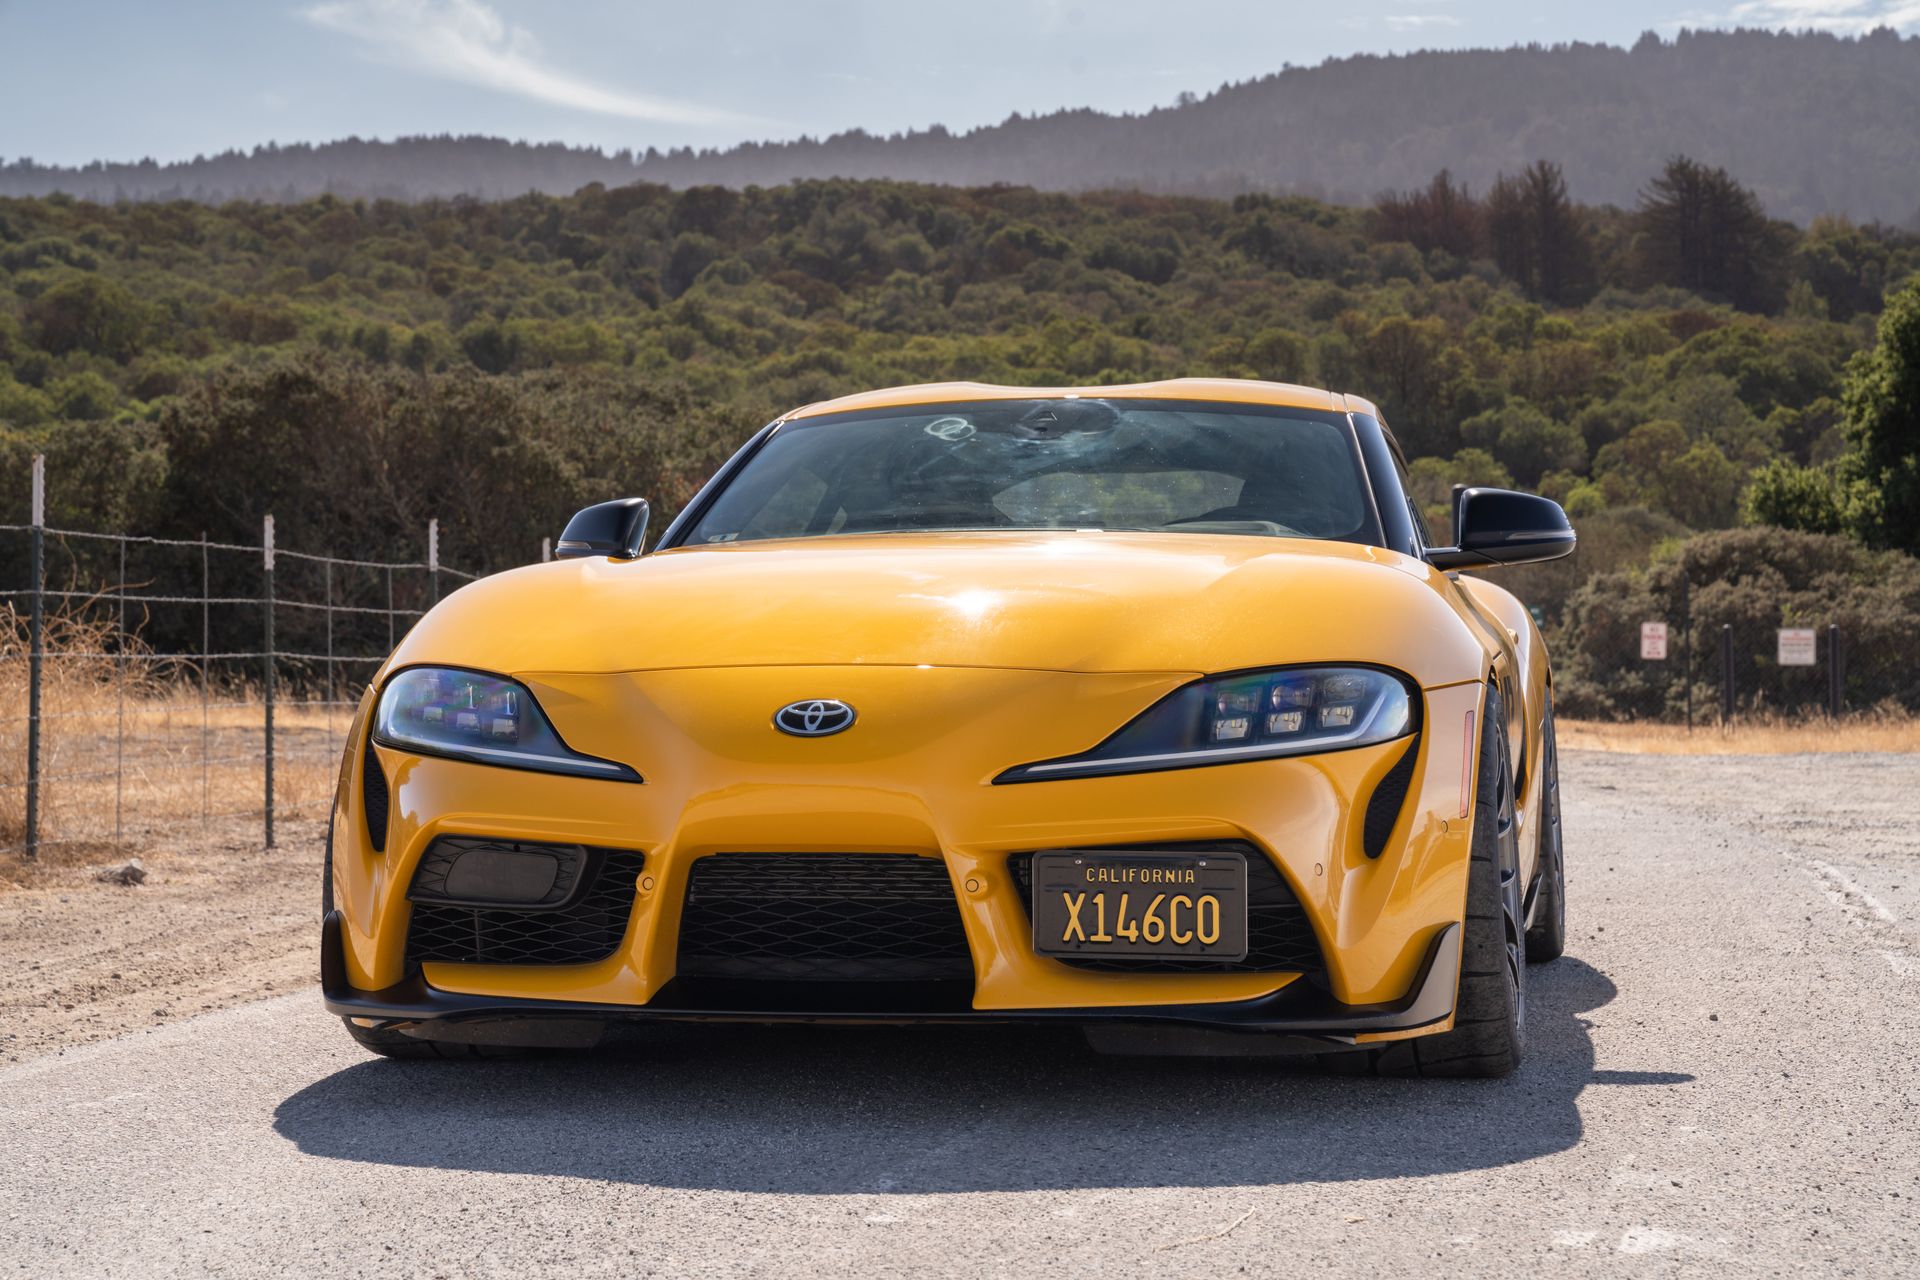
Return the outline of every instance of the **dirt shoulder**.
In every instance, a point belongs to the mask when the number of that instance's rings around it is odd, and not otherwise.
[[[276,849],[264,850],[253,824],[237,824],[139,851],[149,878],[137,887],[103,883],[93,878],[100,867],[125,860],[105,851],[53,853],[46,864],[29,868],[9,859],[0,888],[0,1064],[15,1062],[260,997],[310,987],[316,980],[316,933],[324,823],[300,822],[284,825]]]

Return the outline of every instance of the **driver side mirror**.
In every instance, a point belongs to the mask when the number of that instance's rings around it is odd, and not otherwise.
[[[603,556],[624,560],[636,559],[641,553],[650,511],[649,503],[644,498],[624,498],[587,507],[576,513],[568,522],[554,550],[555,559]]]
[[[1515,491],[1486,488],[1467,488],[1457,494],[1455,512],[1458,546],[1428,549],[1425,559],[1439,569],[1453,570],[1547,561],[1571,554],[1576,546],[1576,534],[1559,504],[1541,496]]]

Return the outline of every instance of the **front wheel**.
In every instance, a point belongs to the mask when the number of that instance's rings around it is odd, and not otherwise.
[[[1524,1055],[1526,976],[1524,927],[1510,748],[1499,693],[1489,686],[1483,709],[1461,968],[1453,1029],[1444,1033],[1397,1042],[1380,1050],[1373,1063],[1378,1074],[1403,1076],[1503,1077],[1516,1069]]]

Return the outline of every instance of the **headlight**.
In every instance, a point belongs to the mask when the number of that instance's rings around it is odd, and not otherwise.
[[[424,754],[520,769],[639,782],[642,777],[629,766],[573,752],[559,737],[528,690],[512,679],[459,669],[415,667],[395,674],[381,694],[375,716],[374,741],[382,745]]]
[[[1404,678],[1373,668],[1332,668],[1293,668],[1216,677],[1195,682],[1167,696],[1097,747],[1085,754],[1019,766],[1000,775],[995,782],[1007,783],[1164,770],[1338,750],[1390,741],[1414,730],[1418,695]]]

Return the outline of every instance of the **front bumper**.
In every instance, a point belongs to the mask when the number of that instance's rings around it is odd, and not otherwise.
[[[782,1023],[949,1024],[1009,1023],[1080,1026],[1130,1026],[1195,1029],[1299,1038],[1303,1048],[1347,1047],[1439,1026],[1453,1017],[1463,930],[1457,922],[1443,926],[1429,945],[1408,995],[1398,1001],[1346,1005],[1301,982],[1260,998],[1224,1003],[1019,1010],[959,1010],[943,1007],[889,1009],[808,1007],[806,987],[795,990],[800,1004],[748,1009],[687,1007],[668,999],[640,1007],[556,999],[469,994],[437,989],[417,972],[380,991],[359,991],[348,983],[340,913],[327,913],[321,936],[322,988],[328,1013],[384,1025],[542,1018],[573,1020]]]
[[[1361,836],[1370,795],[1401,755],[1401,742],[1328,754],[1114,778],[1072,779],[1018,787],[991,785],[1010,760],[1063,754],[1148,705],[1181,677],[958,669],[827,668],[650,672],[624,676],[525,676],[571,746],[610,759],[630,759],[648,780],[640,786],[515,771],[371,747],[357,725],[334,818],[333,881],[344,972],[329,994],[372,1005],[336,1012],[393,1021],[498,1010],[559,1009],[603,1017],[723,1015],[686,994],[678,970],[679,935],[691,869],[707,856],[733,852],[918,854],[946,865],[974,972],[961,1020],[1139,1020],[1390,1038],[1437,1027],[1405,1013],[1422,999],[1436,942],[1463,914],[1470,837],[1464,811],[1460,720],[1478,705],[1477,684],[1428,689],[1414,778],[1384,855],[1369,854]],[[1325,960],[1325,984],[1306,984],[1285,972],[1115,974],[1077,969],[1033,953],[1029,917],[1008,859],[1034,850],[1242,841],[1262,849],[1305,907]],[[408,963],[409,886],[426,849],[442,836],[585,845],[644,857],[646,867],[624,936],[606,959],[576,964]],[[775,734],[764,715],[799,690],[833,691],[862,708],[861,732],[808,741]],[[858,1011],[766,1009],[726,1001],[724,1012],[860,1020]],[[392,788],[373,835],[363,779],[371,773]],[[886,1007],[880,1021],[915,1013],[946,1021],[952,1009]]]

